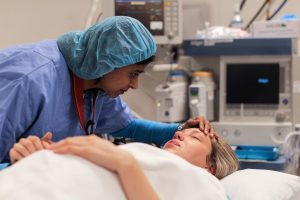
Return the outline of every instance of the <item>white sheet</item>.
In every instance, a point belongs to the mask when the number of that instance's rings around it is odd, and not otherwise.
[[[36,200],[47,199],[52,200],[56,199],[73,200],[81,199],[92,200],[96,199],[115,200],[119,200],[126,199],[120,184],[116,176],[107,170],[97,166],[90,162],[75,156],[65,155],[57,155],[49,151],[41,151],[20,161],[13,166],[5,170],[0,172],[0,199],[10,200],[17,199],[25,199]],[[132,143],[120,147],[132,153],[140,163],[143,168],[146,175],[161,198],[167,200],[182,200],[186,199],[193,200],[205,199],[206,200],[226,200],[225,192],[219,180],[204,170],[194,166],[182,159],[170,153],[145,144]]]

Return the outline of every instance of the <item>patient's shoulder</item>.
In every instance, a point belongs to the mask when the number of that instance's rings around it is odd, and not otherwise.
[[[132,154],[135,158],[139,160],[139,159],[144,160],[145,157],[147,160],[152,159],[175,160],[184,160],[174,154],[168,152],[160,148],[147,144],[143,143],[139,143],[135,142],[136,143],[131,143],[119,146],[121,148],[127,151]]]
[[[131,153],[144,169],[155,169],[155,171],[158,166],[162,169],[166,169],[168,168],[173,170],[190,171],[188,172],[195,171],[203,171],[203,173],[208,173],[207,171],[190,163],[184,159],[174,154],[160,148],[150,145],[142,143],[130,143],[125,145],[122,145],[119,147]]]

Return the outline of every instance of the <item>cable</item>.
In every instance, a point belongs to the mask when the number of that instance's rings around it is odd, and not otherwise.
[[[98,23],[99,22],[101,17],[103,14],[102,10],[98,15],[96,19],[96,23]]]
[[[268,3],[269,1],[270,0],[265,0],[265,1],[257,12],[247,25],[244,29],[247,30],[250,26],[255,20],[259,15]]]
[[[270,12],[272,5],[272,3],[275,1],[269,1],[266,11],[266,18],[267,20],[270,16]]]
[[[278,13],[283,7],[287,2],[287,0],[284,0],[276,10],[271,16],[266,19],[269,20],[270,20],[278,14]]]
[[[240,4],[240,10],[241,12],[246,2],[246,0],[242,0]]]
[[[98,4],[99,4],[99,0],[93,0],[90,10],[88,17],[86,21],[85,28],[87,28],[91,26],[92,24],[93,19],[96,13]]]
[[[291,174],[300,175],[300,132],[290,132],[286,137],[283,146],[283,152],[285,156],[288,160],[286,168],[284,171]]]

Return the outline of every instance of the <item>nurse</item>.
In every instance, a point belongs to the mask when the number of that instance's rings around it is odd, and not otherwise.
[[[63,35],[56,40],[47,40],[36,43],[16,46],[0,51],[0,163],[7,162],[15,162],[36,151],[44,148],[43,142],[55,142],[70,136],[88,135],[95,133],[108,133],[114,136],[129,137],[139,142],[155,142],[162,145],[173,136],[178,128],[178,124],[166,124],[149,121],[134,119],[128,106],[118,96],[130,89],[136,89],[138,85],[138,76],[152,60],[156,52],[156,45],[149,31],[138,21],[129,17],[117,16],[106,19],[102,22],[92,26],[85,31],[70,32]],[[210,126],[203,118],[200,117],[187,121],[182,128],[197,126],[208,131]]]

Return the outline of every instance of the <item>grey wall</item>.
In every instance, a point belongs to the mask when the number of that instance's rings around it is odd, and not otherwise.
[[[90,7],[92,0],[0,0],[0,42],[0,48],[1,48],[20,43],[26,43],[46,39],[55,38],[63,33],[67,31],[80,29],[84,28],[85,23]]]
[[[54,38],[67,31],[74,30],[83,29],[89,13],[93,0],[0,0],[0,28],[1,32],[0,43],[0,49],[10,45],[27,42],[31,42],[48,38]],[[208,21],[213,25],[228,25],[232,16],[234,5],[239,0],[182,0],[184,11],[184,33],[186,37],[190,37],[199,28],[203,27],[204,22]],[[261,4],[262,4],[263,0],[248,0],[245,6],[245,9],[242,14],[245,22],[248,22]],[[288,4],[279,14],[286,13],[294,13],[300,16],[300,1],[293,0],[295,1],[289,1]],[[280,2],[279,0],[275,1],[273,8],[276,8]],[[98,0],[101,2],[109,1],[111,0]]]

